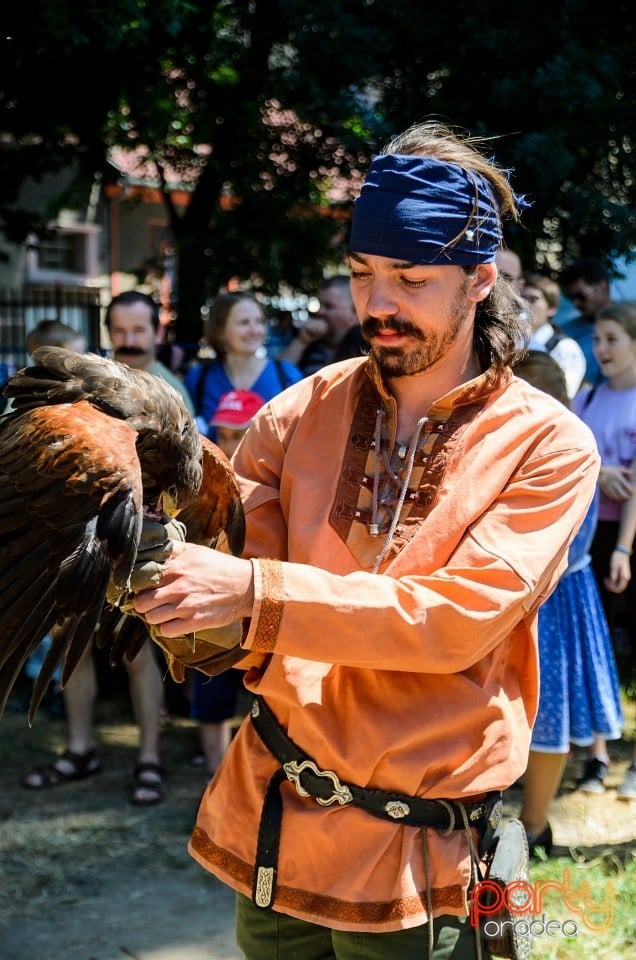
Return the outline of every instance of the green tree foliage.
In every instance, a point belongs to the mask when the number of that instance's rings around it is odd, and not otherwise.
[[[348,210],[358,182],[349,180],[392,133],[433,114],[478,136],[493,137],[488,147],[500,164],[511,169],[514,187],[532,202],[520,228],[506,238],[528,264],[558,268],[560,260],[583,254],[610,259],[636,247],[633,140],[635,126],[634,23],[627,1],[599,6],[589,0],[557,0],[540,22],[519,0],[428,7],[408,0],[335,0],[327,5],[305,0],[96,0],[86,4],[62,0],[25,0],[13,14],[0,61],[0,142],[2,146],[4,203],[0,204],[0,224],[13,242],[42,226],[53,211],[18,211],[14,201],[25,174],[35,178],[75,164],[79,178],[107,171],[106,157],[111,146],[144,147],[162,179],[169,167],[192,185],[191,201],[184,213],[174,208],[168,189],[163,195],[178,253],[178,335],[185,340],[199,335],[199,305],[232,275],[273,293],[281,279],[302,290],[312,287],[327,263],[339,260],[346,243],[346,222],[323,214]]]
[[[540,14],[523,3],[488,0],[479,4],[449,4],[430,19],[412,16],[400,44],[399,66],[380,50],[379,75],[384,75],[382,109],[399,128],[432,111],[463,126],[473,134],[493,137],[492,153],[502,165],[511,169],[513,185],[533,203],[519,227],[506,238],[528,264],[553,268],[580,255],[610,260],[619,254],[631,257],[636,241],[635,143],[636,129],[636,74],[633,63],[636,23],[630,3],[611,0],[601,6],[594,0],[557,0]],[[386,30],[391,37],[408,15],[409,3],[393,0]]]

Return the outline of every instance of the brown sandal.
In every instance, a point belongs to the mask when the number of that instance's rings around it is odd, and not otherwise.
[[[160,764],[152,762],[138,762],[134,769],[133,776],[134,783],[130,801],[133,805],[148,806],[160,803],[164,798],[164,773]]]
[[[48,765],[35,767],[22,779],[21,784],[24,788],[33,790],[46,789],[70,782],[85,779],[100,772],[102,768],[94,748],[82,754],[66,750],[52,763]]]

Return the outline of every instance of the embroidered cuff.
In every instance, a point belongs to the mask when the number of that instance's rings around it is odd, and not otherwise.
[[[274,650],[283,612],[283,582],[282,565],[279,560],[267,559],[252,559],[254,578],[254,605],[250,628],[242,643],[243,649],[250,649],[256,652],[268,653]]]

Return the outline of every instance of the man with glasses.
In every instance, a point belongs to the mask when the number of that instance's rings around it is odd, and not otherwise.
[[[610,295],[610,278],[607,270],[600,261],[590,258],[583,258],[575,261],[563,270],[560,277],[560,284],[563,291],[572,303],[575,309],[579,311],[578,315],[562,324],[564,331],[581,346],[586,358],[586,381],[594,385],[600,378],[600,369],[593,354],[592,346],[593,334],[593,324],[598,311],[613,301]]]

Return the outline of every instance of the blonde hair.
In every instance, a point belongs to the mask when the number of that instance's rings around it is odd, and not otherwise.
[[[27,334],[25,344],[28,353],[32,355],[35,349],[41,346],[51,346],[66,347],[70,343],[80,339],[85,340],[84,335],[69,325],[53,319],[43,319]]]

